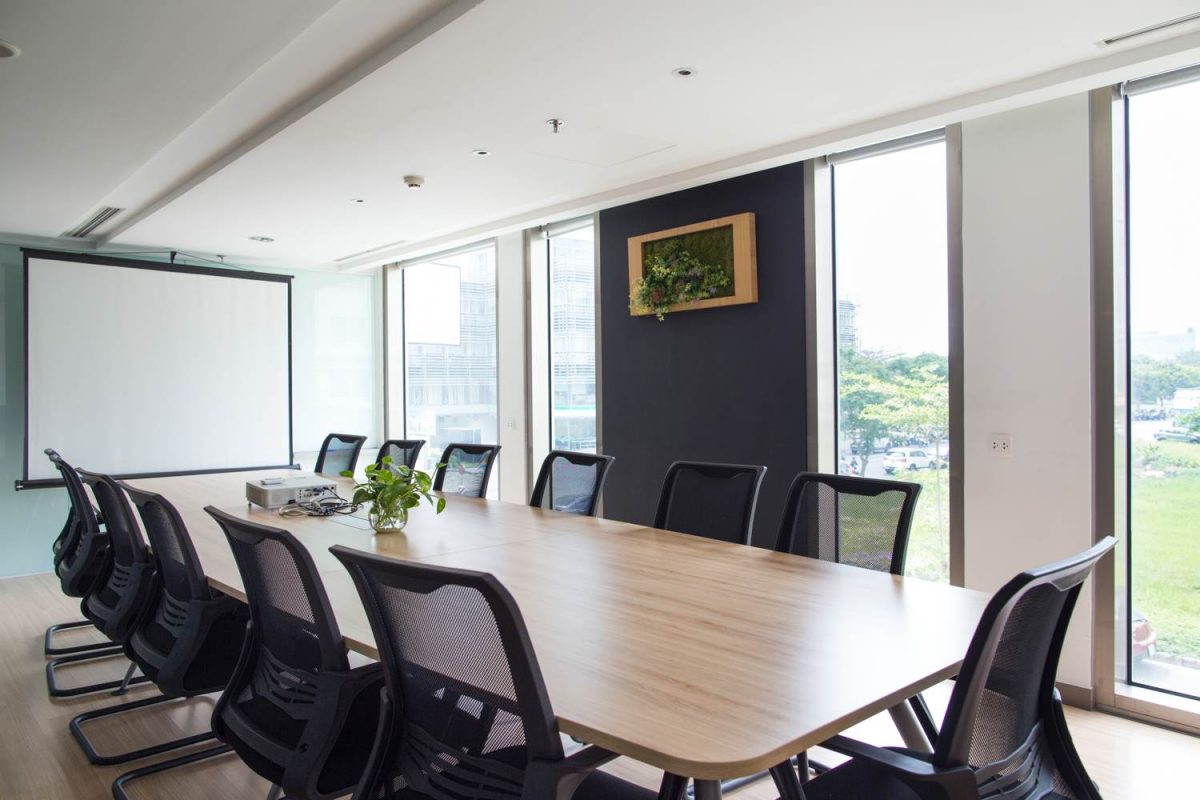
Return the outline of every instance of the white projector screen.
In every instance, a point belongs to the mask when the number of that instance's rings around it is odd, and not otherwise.
[[[74,466],[114,475],[153,475],[284,466],[291,464],[290,276],[179,266],[26,250],[25,255],[26,325],[26,486],[60,477],[42,451],[52,447]]]

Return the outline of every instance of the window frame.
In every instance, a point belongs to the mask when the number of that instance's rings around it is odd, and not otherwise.
[[[956,124],[844,151],[805,161],[804,201],[806,254],[805,264],[808,380],[808,459],[811,469],[836,474],[838,466],[839,411],[838,312],[834,167],[841,163],[944,141],[946,157],[948,361],[949,444],[948,507],[949,584],[962,587],[965,583],[964,490],[963,375],[962,125]]]

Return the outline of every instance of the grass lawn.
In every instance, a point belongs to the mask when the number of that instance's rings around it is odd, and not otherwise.
[[[1200,468],[1173,469],[1167,468],[1157,475],[1136,471],[1133,485],[1131,546],[1134,569],[1132,583],[1134,607],[1146,615],[1157,634],[1159,651],[1164,654],[1200,658]],[[1174,462],[1200,461],[1200,445],[1165,441],[1158,446],[1161,455]]]
[[[907,554],[906,575],[943,583],[949,582],[949,469],[932,470],[924,469],[891,477],[920,484],[922,489],[917,501]],[[939,488],[940,492],[940,515],[939,510]]]

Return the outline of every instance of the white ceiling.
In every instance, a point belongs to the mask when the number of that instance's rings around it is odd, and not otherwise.
[[[129,208],[103,229],[117,245],[225,254],[232,261],[299,267],[361,264],[467,231],[584,205],[584,197],[619,196],[624,188],[682,173],[702,174],[705,166],[859,126],[1075,65],[1075,76],[1112,66],[1114,53],[1151,44],[1158,55],[1199,45],[1194,26],[1104,49],[1096,41],[1193,11],[1196,0],[1012,0],[1004,4],[970,0],[867,1],[723,0],[406,0],[192,0],[54,4],[32,0],[0,0],[0,38],[22,47],[23,56],[0,66],[0,166],[7,190],[0,195],[0,232],[55,236],[101,204]],[[427,179],[421,192],[403,189],[402,176],[415,173]],[[556,136],[543,121],[560,116],[568,123]],[[695,67],[697,75],[683,80],[670,74],[678,66]],[[272,244],[251,243],[253,234],[275,237]],[[493,150],[487,159],[470,155],[474,147]]]

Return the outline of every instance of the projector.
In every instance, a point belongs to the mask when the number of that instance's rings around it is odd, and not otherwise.
[[[247,481],[246,486],[246,497],[249,502],[269,510],[279,509],[285,506],[317,500],[323,497],[336,494],[337,486],[335,481],[320,475],[299,473],[293,476],[269,478]]]

